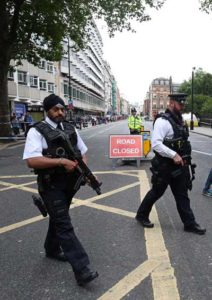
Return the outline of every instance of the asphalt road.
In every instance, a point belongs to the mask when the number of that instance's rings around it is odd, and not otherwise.
[[[212,200],[201,195],[202,188],[212,164],[212,138],[191,133],[191,141],[193,148],[193,160],[197,165],[196,177],[193,189],[190,194],[192,207],[198,222],[207,228],[206,236],[198,236],[194,234],[184,232],[182,223],[177,213],[174,200],[169,189],[156,205],[151,214],[151,219],[155,224],[154,229],[143,229],[134,219],[135,213],[143,196],[149,188],[149,160],[141,161],[141,165],[138,169],[134,161],[123,164],[119,162],[114,170],[112,162],[108,157],[109,141],[109,134],[121,134],[128,133],[126,120],[86,129],[80,133],[89,149],[88,156],[89,166],[103,183],[101,196],[97,196],[93,190],[88,187],[83,187],[77,194],[70,211],[76,233],[89,254],[92,268],[98,270],[100,277],[85,288],[78,287],[75,282],[71,268],[69,264],[50,260],[44,257],[43,243],[47,228],[48,218],[43,218],[32,204],[31,195],[36,192],[36,178],[22,160],[23,145],[17,145],[0,151],[0,208],[1,212],[0,225],[0,298],[6,300],[21,300],[38,299],[45,300],[88,299],[115,300],[119,299],[166,300],[180,299],[185,300],[204,300],[212,299],[212,220],[211,216]],[[145,123],[145,130],[151,129],[152,123]]]

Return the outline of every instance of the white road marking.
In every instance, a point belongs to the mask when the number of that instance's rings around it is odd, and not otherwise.
[[[154,300],[180,300],[180,296],[178,291],[176,278],[174,274],[174,270],[171,264],[168,251],[166,248],[164,240],[156,209],[157,208],[153,207],[150,217],[151,221],[155,224],[155,227],[150,229],[145,228],[145,235],[147,255],[150,261],[155,260],[160,262],[159,267],[154,270],[151,274],[153,291],[154,296]],[[141,200],[147,192],[150,188],[148,179],[147,175],[145,171],[139,171],[140,175],[140,180]]]
[[[196,150],[192,150],[192,152],[200,153],[201,154],[205,155],[212,156],[212,153],[209,153]]]

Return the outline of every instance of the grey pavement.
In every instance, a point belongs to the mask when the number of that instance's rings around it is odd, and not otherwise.
[[[208,127],[194,127],[194,129],[189,131],[196,134],[204,135],[205,136],[212,137],[212,128]]]

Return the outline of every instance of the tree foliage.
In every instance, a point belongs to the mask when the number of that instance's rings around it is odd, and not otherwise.
[[[204,12],[208,13],[212,11],[212,0],[200,0],[201,6],[202,11],[206,11]]]
[[[83,48],[89,38],[90,29],[93,24],[93,18],[102,18],[106,21],[111,37],[115,31],[132,30],[131,23],[132,19],[142,22],[151,19],[145,11],[149,8],[160,8],[165,0],[92,0],[4,0],[0,0],[0,136],[8,135],[10,132],[7,75],[12,58],[18,65],[24,58],[33,64],[37,66],[41,58],[52,61],[59,61],[63,53],[63,49],[62,42],[65,38],[70,37],[74,41],[78,48]]]
[[[89,35],[89,24],[92,24],[93,17],[103,18],[108,25],[110,35],[113,35],[115,31],[132,30],[130,22],[133,18],[140,22],[149,20],[149,16],[145,12],[147,6],[158,8],[162,5],[162,1],[148,0],[120,0],[122,1],[113,0],[109,1],[105,0],[59,0],[17,0],[13,1],[1,1],[0,8],[0,30],[0,45],[6,43],[9,51],[9,58],[19,60],[26,59],[36,65],[41,57],[50,60],[59,60],[62,53],[62,48],[61,41],[68,36],[74,41],[79,48],[83,47]]]
[[[194,113],[198,116],[212,116],[212,74],[204,72],[200,67],[194,74],[193,86],[194,94],[193,109]],[[192,79],[187,80],[189,81],[184,81],[181,86],[180,88],[180,92],[183,92],[188,94],[188,102],[186,106],[186,112],[192,111],[191,110],[191,93]]]

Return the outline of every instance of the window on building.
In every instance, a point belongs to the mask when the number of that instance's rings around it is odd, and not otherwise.
[[[63,85],[63,89],[64,97],[68,97],[69,96],[68,87],[68,83],[64,83]]]
[[[36,76],[30,76],[30,87],[33,87],[37,88],[38,86],[38,77]]]
[[[52,73],[53,73],[54,67],[52,62],[47,62],[47,72]]]
[[[18,71],[18,83],[20,84],[27,85],[27,73],[22,71]]]
[[[45,80],[40,79],[39,83],[40,87],[40,90],[45,90],[46,92],[47,88],[47,81]]]
[[[9,70],[8,73],[8,80],[14,80],[14,72],[11,70]]]
[[[84,92],[80,91],[80,99],[83,100],[83,93]]]
[[[48,82],[48,92],[50,93],[54,93],[54,83],[52,83]]]
[[[46,69],[46,61],[45,60],[41,60],[39,66],[40,69]]]
[[[76,98],[77,92],[76,94],[76,90],[77,89],[73,88],[73,97]]]

